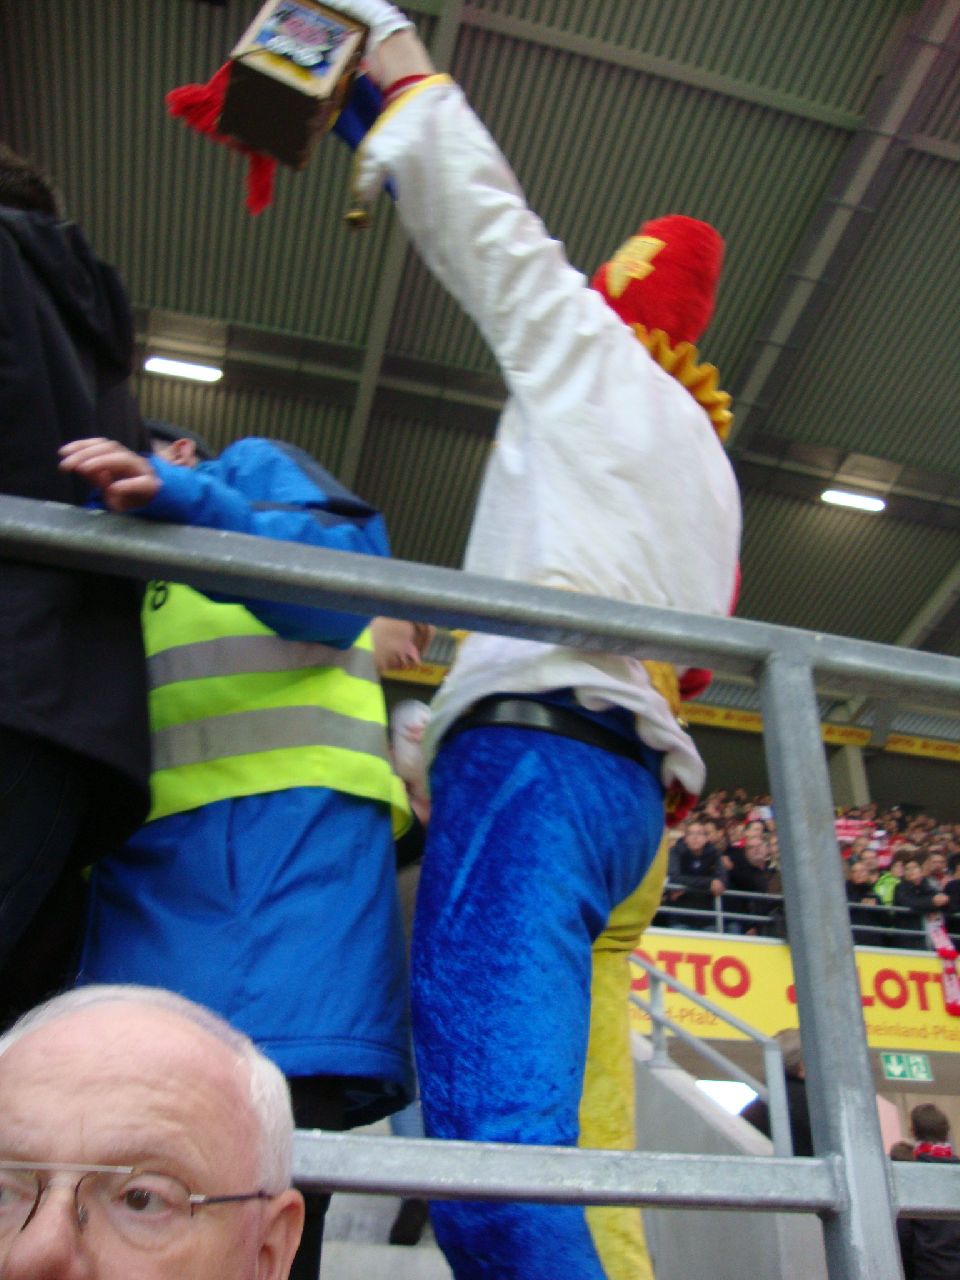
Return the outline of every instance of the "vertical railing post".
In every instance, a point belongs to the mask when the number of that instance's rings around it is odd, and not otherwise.
[[[793,1156],[793,1146],[782,1053],[778,1044],[774,1040],[763,1043],[764,1071],[764,1078],[768,1093],[767,1101],[774,1155],[788,1157]]]
[[[664,1067],[669,1065],[669,1057],[666,1045],[666,1029],[660,1019],[665,1011],[665,990],[663,981],[657,976],[649,974],[651,1012],[652,1046],[652,1054],[651,1065],[657,1067]]]
[[[840,1156],[848,1201],[838,1214],[824,1219],[825,1246],[830,1280],[892,1280],[902,1276],[890,1172],[882,1144],[839,857],[833,824],[832,798],[822,743],[812,666],[805,643],[775,652],[766,660],[761,680],[766,754],[782,851],[782,874],[815,1152],[820,1157]]]

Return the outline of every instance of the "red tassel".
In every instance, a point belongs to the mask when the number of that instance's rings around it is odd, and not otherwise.
[[[219,141],[226,141],[217,131],[216,126],[223,109],[231,66],[229,61],[219,69],[207,84],[188,84],[172,90],[166,96],[165,100],[168,113],[175,117],[181,117],[190,127]]]
[[[272,203],[274,180],[276,169],[276,161],[270,156],[260,152],[247,151],[248,165],[246,180],[246,206],[251,216],[256,216]]]
[[[246,180],[246,207],[251,215],[256,216],[272,203],[276,162],[271,156],[251,149],[218,131],[217,127],[223,108],[232,64],[228,62],[219,69],[207,84],[189,84],[170,91],[164,99],[170,116],[182,118],[189,127],[247,157],[248,165]]]

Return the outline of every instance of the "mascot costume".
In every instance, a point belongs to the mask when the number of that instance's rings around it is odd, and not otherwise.
[[[687,813],[703,784],[703,764],[679,716],[680,699],[703,690],[706,673],[625,656],[477,633],[468,636],[436,700],[426,742],[433,805],[413,939],[413,1019],[427,1133],[444,1138],[566,1146],[578,1143],[594,985],[593,1059],[582,1117],[587,1141],[630,1146],[624,1082],[603,1068],[602,1041],[628,1073],[626,957],[660,893],[663,825]],[[723,241],[709,224],[676,215],[648,222],[587,283],[531,211],[505,159],[450,77],[437,74],[405,17],[384,0],[333,0],[335,7],[368,27],[368,70],[386,105],[357,149],[355,194],[361,208],[387,186],[406,232],[431,271],[476,322],[497,358],[509,393],[479,500],[463,567],[469,571],[641,604],[726,616],[736,588],[740,517],[738,488],[721,443],[732,417],[712,366],[699,364],[695,344],[712,315]],[[560,1205],[445,1202],[431,1206],[435,1233],[457,1280],[601,1280],[650,1272],[636,1227],[618,1233],[612,1211]],[[619,1133],[602,1135],[596,1123],[604,1087],[612,1087],[621,1102]]]
[[[478,504],[465,559],[467,570],[628,601],[726,615],[735,589],[740,526],[739,492],[720,439],[731,421],[727,398],[693,346],[711,316],[723,242],[708,224],[674,215],[648,223],[587,284],[528,208],[507,163],[450,78],[435,74],[416,37],[404,30],[376,46],[370,61],[389,103],[358,149],[357,188],[363,202],[389,181],[402,223],[430,269],[476,321],[498,359],[510,393]],[[559,1145],[576,1144],[590,1025],[593,948],[618,908],[652,877],[665,819],[686,812],[703,783],[703,765],[678,716],[680,696],[703,688],[703,675],[637,659],[477,633],[468,636],[434,705],[427,743],[433,807],[418,900],[413,947],[413,1017],[426,1130],[436,1137]],[[602,1242],[579,1206],[444,1202],[430,1207],[434,1228],[457,1280],[605,1280]],[[397,21],[391,6],[340,0],[341,8],[371,25]],[[614,1016],[621,1055],[627,1049]]]
[[[476,512],[464,566],[471,571],[629,601],[725,615],[735,588],[740,522],[739,493],[719,438],[731,417],[713,369],[699,365],[694,346],[712,311],[723,243],[711,227],[689,218],[667,217],[645,225],[587,285],[529,208],[499,151],[450,79],[387,55],[414,38],[403,32],[377,50],[382,84],[408,79],[361,145],[356,169],[361,200],[389,179],[396,193],[398,215],[427,264],[478,324],[496,354],[510,392]],[[437,1137],[559,1145],[576,1144],[590,1025],[592,950],[616,908],[652,875],[666,813],[679,818],[703,785],[703,765],[678,717],[680,694],[702,688],[702,673],[678,673],[664,664],[476,633],[467,638],[434,705],[428,739],[433,807],[418,901],[413,946],[413,1017],[427,1133]],[[611,1238],[607,1216],[572,1206],[442,1202],[430,1207],[434,1228],[457,1280],[603,1280]],[[615,1015],[616,1044],[626,1062],[626,1045]]]

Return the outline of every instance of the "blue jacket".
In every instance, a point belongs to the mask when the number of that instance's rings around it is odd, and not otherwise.
[[[216,1010],[252,1037],[288,1075],[340,1075],[358,1077],[349,1120],[359,1124],[402,1105],[411,1083],[404,947],[397,907],[389,807],[323,788],[295,788],[288,791],[231,799],[151,822],[131,840],[122,855],[105,860],[95,870],[81,973],[83,982],[136,982],[169,987]],[[143,516],[379,555],[390,553],[382,518],[296,449],[253,438],[233,445],[216,461],[188,470],[154,460],[164,485]],[[233,597],[284,638],[348,647],[369,620],[322,609]]]

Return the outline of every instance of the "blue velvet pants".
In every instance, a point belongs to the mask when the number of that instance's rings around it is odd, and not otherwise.
[[[640,763],[580,742],[537,730],[494,726],[466,729],[440,748],[431,773],[433,808],[417,904],[412,959],[414,1032],[427,1133],[433,1137],[575,1146],[588,1037],[592,941],[601,933],[613,908],[639,885],[656,853],[663,826],[662,790],[657,778]],[[582,1207],[438,1201],[430,1207],[436,1236],[458,1280],[604,1280]]]

